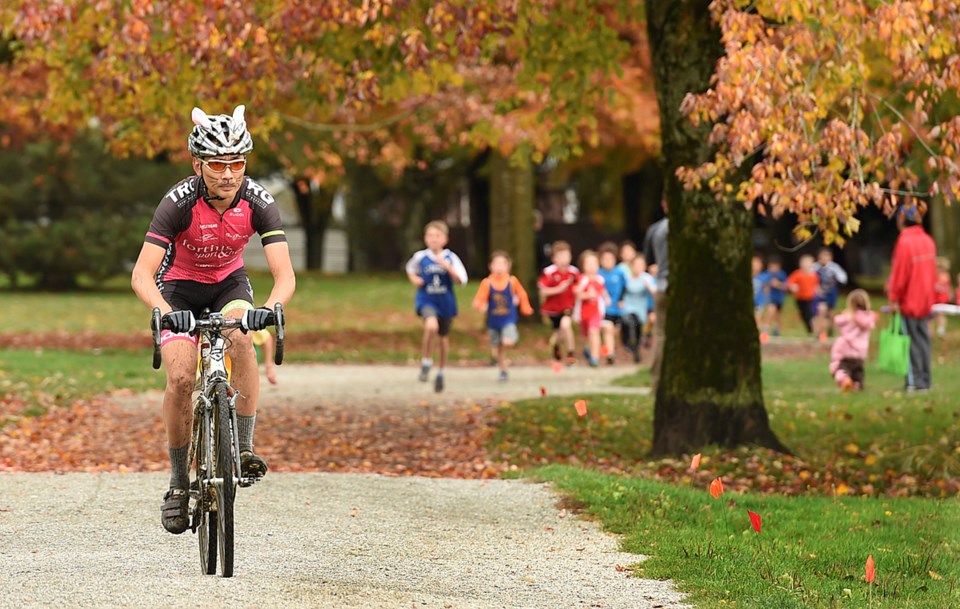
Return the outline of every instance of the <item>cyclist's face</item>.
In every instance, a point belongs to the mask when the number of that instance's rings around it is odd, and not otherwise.
[[[245,159],[244,155],[237,154],[235,155],[223,155],[201,159],[193,158],[194,171],[203,178],[209,192],[215,197],[221,197],[229,201],[237,194],[245,173],[245,164],[236,171],[225,162],[226,167],[220,173],[212,170],[219,169],[223,165],[217,161],[241,161]]]

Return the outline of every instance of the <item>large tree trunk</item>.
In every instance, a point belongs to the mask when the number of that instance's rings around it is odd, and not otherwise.
[[[508,159],[495,151],[490,158],[490,237],[489,242],[491,251],[500,249],[508,252],[513,260],[512,272],[518,277],[528,291],[533,288],[536,276],[535,261],[536,248],[534,236],[534,177],[532,167],[528,164],[513,167]]]
[[[661,376],[656,395],[653,448],[654,454],[680,454],[711,443],[730,446],[749,442],[785,451],[770,427],[762,396],[759,339],[752,312],[752,289],[750,281],[752,214],[739,204],[718,202],[708,190],[685,190],[674,175],[678,165],[699,165],[711,157],[712,150],[706,143],[709,126],[693,127],[678,109],[686,92],[702,92],[707,88],[722,50],[719,29],[711,20],[708,0],[647,0],[647,17],[661,120],[666,193],[669,204],[669,287],[667,293],[666,340]]]

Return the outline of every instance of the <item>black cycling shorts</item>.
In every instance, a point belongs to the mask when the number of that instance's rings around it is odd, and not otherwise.
[[[207,284],[189,280],[174,280],[158,282],[158,287],[165,301],[175,310],[191,310],[197,318],[205,308],[213,312],[222,312],[227,305],[238,301],[246,303],[250,306],[240,305],[244,309],[253,307],[253,289],[249,279],[244,269],[239,269],[220,282],[212,284]]]

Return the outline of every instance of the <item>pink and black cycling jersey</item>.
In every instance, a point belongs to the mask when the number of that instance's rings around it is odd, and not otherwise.
[[[185,280],[208,284],[219,283],[236,271],[243,268],[243,250],[252,234],[259,234],[263,245],[287,241],[276,203],[271,194],[252,178],[245,177],[234,203],[222,214],[204,200],[206,187],[200,176],[192,176],[181,181],[166,194],[156,210],[144,241],[165,248],[166,253],[157,273],[157,282]]]

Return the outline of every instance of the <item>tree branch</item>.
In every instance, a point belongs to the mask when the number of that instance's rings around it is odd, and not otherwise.
[[[339,124],[335,123],[315,123],[298,117],[283,113],[278,114],[284,120],[298,126],[312,131],[325,132],[337,132],[368,133],[376,131],[396,123],[410,116],[415,112],[415,107],[402,112],[388,116],[378,121],[372,123],[358,124],[343,123]]]
[[[864,92],[869,96],[883,104],[901,120],[914,134],[918,140],[931,156],[938,156],[930,147],[914,126],[894,107],[889,102],[873,93]]]

